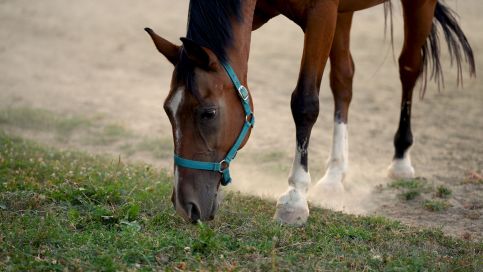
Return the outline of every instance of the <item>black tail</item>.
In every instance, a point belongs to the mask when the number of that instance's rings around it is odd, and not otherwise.
[[[455,12],[445,5],[438,1],[435,11],[432,29],[426,43],[422,48],[423,64],[421,97],[423,97],[426,89],[428,78],[428,70],[432,68],[428,79],[436,81],[439,87],[444,84],[443,72],[440,60],[440,49],[438,24],[442,30],[447,44],[451,59],[451,64],[456,64],[457,72],[457,83],[458,85],[462,84],[462,69],[463,60],[468,63],[470,76],[475,76],[475,62],[472,48],[457,21]]]

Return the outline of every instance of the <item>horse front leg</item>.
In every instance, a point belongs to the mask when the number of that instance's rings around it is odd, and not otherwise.
[[[330,79],[330,84],[334,100],[334,126],[331,152],[328,160],[326,172],[322,179],[315,185],[311,194],[315,199],[320,198],[321,195],[335,193],[344,191],[343,181],[348,170],[349,156],[348,131],[348,115],[349,107],[352,97],[352,85],[354,73],[354,63],[350,51],[350,32],[353,14],[354,13],[339,13],[337,20],[337,24],[336,31],[330,54],[330,62],[331,66]]]
[[[294,162],[288,179],[289,183],[288,191],[281,196],[278,200],[274,217],[278,221],[284,224],[295,225],[301,225],[305,223],[309,215],[309,210],[307,200],[307,193],[311,180],[308,167],[308,149],[311,131],[314,124],[317,119],[319,111],[319,92],[322,75],[329,55],[332,40],[334,35],[337,16],[337,7],[338,1],[327,0],[319,2],[308,11],[306,21],[303,28],[305,33],[304,42],[304,48],[300,72],[298,82],[291,99],[291,109],[296,128],[296,144]]]

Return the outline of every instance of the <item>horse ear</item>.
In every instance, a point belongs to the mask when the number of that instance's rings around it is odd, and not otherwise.
[[[178,46],[168,41],[155,33],[152,29],[148,28],[143,29],[149,34],[153,41],[158,51],[162,54],[174,65],[178,64],[179,58],[180,46]]]
[[[180,38],[183,44],[183,47],[189,60],[193,62],[196,66],[205,70],[215,70],[217,66],[217,58],[213,51],[208,48],[199,45],[195,42],[187,38]]]

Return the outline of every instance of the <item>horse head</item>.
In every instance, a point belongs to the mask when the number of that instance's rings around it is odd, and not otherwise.
[[[168,59],[174,66],[169,93],[164,103],[164,109],[172,126],[175,159],[174,172],[174,186],[172,196],[172,202],[178,214],[192,222],[212,220],[218,207],[218,193],[220,184],[224,185],[230,181],[228,169],[230,163],[239,148],[243,147],[248,138],[250,129],[246,129],[247,123],[251,128],[253,116],[247,112],[247,106],[251,112],[252,106],[250,100],[242,101],[238,92],[241,87],[234,87],[233,79],[227,70],[226,64],[221,62],[211,49],[202,46],[187,38],[181,38],[182,45],[178,46],[161,37],[148,28],[146,30],[151,37],[158,51]]]

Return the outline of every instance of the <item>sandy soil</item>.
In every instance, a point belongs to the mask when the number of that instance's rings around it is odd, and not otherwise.
[[[187,16],[187,1],[150,0],[140,1],[125,0],[79,1],[46,0],[42,1],[0,0],[0,109],[23,107],[46,109],[64,116],[103,116],[103,120],[120,124],[137,135],[166,139],[170,137],[170,125],[162,109],[162,102],[167,94],[172,68],[154,49],[143,29],[147,25],[174,42],[184,34]],[[483,192],[481,184],[464,182],[468,173],[483,171],[483,83],[480,78],[466,79],[464,89],[456,88],[455,73],[446,57],[444,63],[447,87],[439,92],[434,84],[430,85],[425,99],[414,101],[413,126],[416,142],[412,149],[412,159],[418,175],[425,178],[429,187],[445,185],[454,192],[448,201],[451,207],[442,212],[431,212],[421,208],[421,201],[404,201],[398,198],[395,190],[387,189],[385,171],[393,155],[392,138],[398,123],[400,88],[397,71],[390,44],[384,37],[384,23],[382,6],[356,14],[352,36],[352,46],[357,72],[354,83],[354,96],[350,116],[350,147],[351,171],[347,181],[348,192],[344,195],[321,199],[314,203],[348,212],[385,215],[413,225],[440,227],[446,232],[461,237],[481,240],[483,229]],[[278,17],[253,34],[249,79],[257,116],[257,126],[248,144],[240,154],[232,170],[235,180],[229,189],[273,198],[287,189],[287,177],[295,142],[294,127],[289,106],[290,94],[296,82],[303,40],[302,32],[286,18]],[[332,133],[332,97],[325,77],[321,92],[321,113],[313,133],[310,150],[310,167],[314,183],[322,177],[329,150]],[[482,2],[478,0],[446,1],[460,14],[461,23],[474,48],[478,68],[483,65],[483,33],[481,29]],[[44,133],[10,127],[3,128],[51,145],[103,153],[122,154],[119,145],[91,146],[78,141],[58,141]],[[397,3],[395,21],[395,56],[400,51],[402,29],[399,3]],[[169,169],[172,160],[152,158],[141,152],[130,159],[148,161]]]

